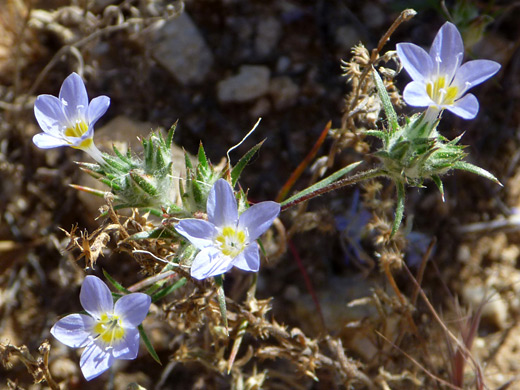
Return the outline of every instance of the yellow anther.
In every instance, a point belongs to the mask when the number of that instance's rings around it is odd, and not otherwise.
[[[124,337],[125,331],[121,325],[121,321],[118,316],[110,316],[106,313],[101,316],[101,318],[94,327],[94,331],[103,342],[107,344],[112,345],[116,342],[120,341]]]
[[[231,227],[224,227],[215,240],[218,244],[223,254],[234,258],[242,252],[245,247],[246,239],[246,235],[243,231],[235,229]]]
[[[77,121],[73,127],[68,127],[64,132],[65,137],[74,137],[79,138],[83,136],[88,130],[88,125],[83,121]],[[88,138],[83,140],[79,145],[75,146],[71,144],[70,146],[77,149],[85,150],[89,148],[94,144],[92,138]]]
[[[429,96],[433,101],[439,105],[452,105],[454,102],[458,92],[458,88],[455,86],[446,86],[446,80],[444,76],[438,76],[434,81],[430,81],[426,86],[426,91]]]
[[[69,127],[65,130],[64,135],[68,137],[80,137],[84,135],[88,130],[88,125],[84,122],[86,121],[77,121],[73,127]]]

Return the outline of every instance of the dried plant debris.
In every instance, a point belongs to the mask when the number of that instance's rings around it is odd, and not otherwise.
[[[41,356],[37,358],[34,358],[25,345],[18,347],[8,344],[0,343],[0,360],[2,365],[7,368],[12,368],[13,365],[12,360],[16,357],[20,362],[24,364],[27,370],[32,376],[35,384],[45,381],[52,390],[60,390],[58,384],[53,380],[48,367],[49,362],[50,346],[49,342],[45,340],[38,349]]]

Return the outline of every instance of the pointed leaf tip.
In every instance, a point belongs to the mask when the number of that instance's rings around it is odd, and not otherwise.
[[[435,175],[431,177],[438,188],[440,193],[441,193],[442,201],[445,202],[445,198],[443,184],[439,176]]]
[[[486,170],[477,166],[472,164],[465,161],[458,161],[454,164],[453,165],[453,169],[457,169],[467,171],[478,175],[488,179],[503,187],[502,183],[492,174]]]

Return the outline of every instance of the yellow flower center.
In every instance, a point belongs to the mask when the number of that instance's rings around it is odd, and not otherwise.
[[[439,105],[452,105],[454,102],[458,92],[458,88],[455,86],[446,86],[446,80],[445,76],[437,76],[436,80],[428,82],[426,86],[427,93],[432,100]]]
[[[88,130],[88,125],[82,120],[77,120],[73,127],[68,127],[64,132],[65,137],[75,137],[79,138],[83,136]],[[77,146],[70,146],[77,149],[88,149],[94,141],[90,138],[84,140]]]
[[[69,127],[65,130],[64,135],[68,137],[80,137],[88,131],[88,125],[82,120],[77,120],[73,127]]]
[[[117,344],[124,337],[125,331],[121,325],[121,321],[119,317],[114,315],[109,315],[104,313],[94,327],[94,331],[97,335],[96,338],[100,338],[103,342],[110,345]]]
[[[243,231],[235,229],[231,227],[224,227],[215,240],[218,244],[221,250],[224,255],[229,256],[233,258],[237,256],[245,249],[246,243],[246,235]]]

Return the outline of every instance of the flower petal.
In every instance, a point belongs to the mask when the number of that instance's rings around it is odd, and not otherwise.
[[[89,381],[100,375],[105,371],[112,366],[115,360],[110,351],[103,348],[93,342],[86,347],[81,356],[80,361],[80,367],[84,376],[87,381]]]
[[[126,295],[117,300],[114,307],[114,314],[121,317],[123,327],[136,327],[143,322],[147,315],[150,307],[151,299],[147,294],[141,293],[131,293],[133,294]]]
[[[469,89],[483,82],[497,73],[500,69],[501,65],[495,61],[487,60],[473,60],[465,63],[460,67],[451,85],[458,87],[458,96],[462,96]]]
[[[86,346],[90,341],[91,332],[95,322],[93,318],[87,315],[81,314],[71,314],[61,319],[53,325],[50,331],[51,333],[57,340],[66,345],[73,348],[78,348]]]
[[[181,235],[188,239],[193,245],[199,249],[202,249],[213,245],[213,239],[218,233],[216,227],[211,223],[205,220],[189,218],[191,219],[182,219],[175,227],[176,231]]]
[[[254,243],[249,244],[245,250],[241,254],[235,258],[233,262],[233,266],[245,271],[253,272],[257,272],[259,270],[260,262],[259,251],[257,243],[253,242]]]
[[[118,344],[114,344],[112,354],[115,359],[132,360],[136,358],[138,353],[140,336],[137,328],[125,328],[125,332],[124,339]]]
[[[445,108],[460,117],[464,119],[471,119],[475,118],[479,110],[479,104],[477,98],[472,94],[466,94],[464,97],[456,101],[453,105],[447,106]]]
[[[433,63],[431,58],[425,50],[415,44],[409,43],[400,43],[395,46],[400,60],[403,66],[410,76],[415,81],[421,81],[429,78],[433,71]]]
[[[57,137],[61,136],[62,130],[67,126],[67,120],[63,112],[63,106],[59,99],[51,95],[39,95],[34,104],[34,114],[39,125],[44,132]]]
[[[432,100],[427,93],[426,89],[426,85],[422,82],[416,81],[408,83],[403,92],[403,98],[408,105],[415,107],[424,107],[436,104]]]
[[[59,93],[59,99],[64,106],[63,109],[69,123],[74,123],[79,118],[87,119],[86,117],[88,106],[88,97],[85,85],[79,74],[73,73],[64,80]]]
[[[190,273],[193,278],[200,280],[225,273],[232,268],[232,258],[225,256],[216,248],[205,248],[197,255],[192,264]]]
[[[89,274],[85,279],[81,288],[80,295],[80,302],[85,310],[96,319],[99,319],[102,314],[107,313],[112,313],[114,305],[112,295],[108,287],[102,280],[97,277]]]
[[[236,226],[238,215],[237,202],[230,184],[225,179],[218,179],[215,183],[210,191],[207,202],[207,208],[208,220],[216,226],[218,227],[231,226]]]
[[[52,148],[69,145],[69,143],[63,139],[59,138],[44,133],[40,133],[33,136],[33,142],[38,148],[45,149]]]
[[[88,106],[87,121],[91,128],[97,122],[100,117],[104,115],[109,107],[110,103],[110,98],[106,96],[100,96],[93,99]]]
[[[265,232],[271,225],[280,212],[280,206],[278,203],[271,201],[265,201],[252,206],[239,216],[238,230],[247,230],[248,234],[249,242],[252,242]]]
[[[437,74],[442,75],[446,75],[447,83],[450,84],[454,76],[462,61],[464,54],[464,47],[461,35],[455,25],[447,21],[439,30],[433,42],[429,53],[434,65]]]

